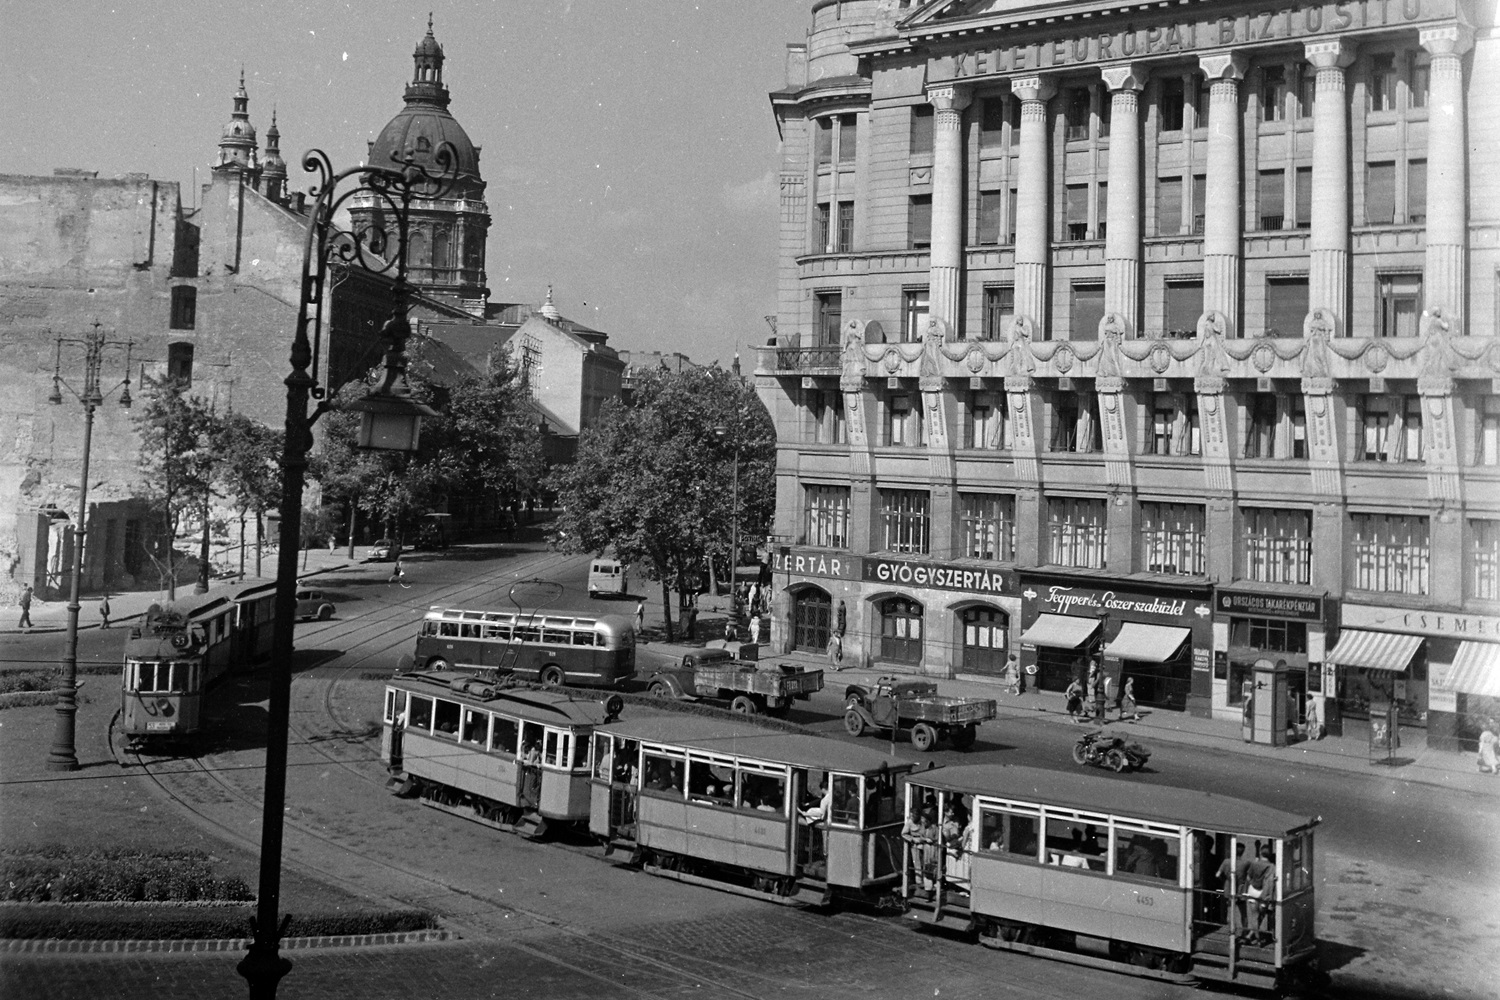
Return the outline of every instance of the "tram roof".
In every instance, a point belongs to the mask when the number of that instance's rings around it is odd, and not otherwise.
[[[600,727],[598,731],[625,738],[709,753],[734,756],[800,767],[860,773],[909,767],[911,763],[894,759],[879,751],[809,733],[786,732],[764,728],[748,723],[690,714],[663,714],[616,721]]]
[[[554,721],[560,724],[598,725],[606,715],[605,701],[611,696],[605,691],[598,699],[582,698],[562,691],[516,687],[504,688],[463,671],[414,671],[395,675],[390,682],[422,696],[447,699],[494,711],[503,711],[508,707],[515,711],[529,711],[528,717],[543,721]],[[495,689],[492,697],[483,697],[479,692],[486,687]],[[454,686],[455,681],[468,684],[469,689]]]
[[[1112,814],[1172,825],[1181,825],[1221,832],[1263,836],[1279,836],[1320,823],[1320,817],[1283,811],[1266,805],[1211,792],[1114,780],[1096,775],[1003,764],[976,764],[943,767],[911,776],[912,783],[939,790],[1032,802],[1086,811]]]

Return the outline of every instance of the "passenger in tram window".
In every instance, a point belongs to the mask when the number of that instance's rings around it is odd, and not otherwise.
[[[541,750],[535,741],[526,744],[520,757],[521,773],[521,788],[518,797],[523,807],[534,809],[538,807],[540,800],[541,774],[540,775]]]
[[[1105,852],[1099,843],[1099,833],[1094,825],[1086,825],[1082,838],[1080,851],[1085,855],[1092,856],[1102,856]]]

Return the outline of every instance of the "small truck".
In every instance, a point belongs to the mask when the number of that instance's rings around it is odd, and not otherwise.
[[[638,644],[636,652],[637,677],[646,679],[651,695],[664,699],[726,701],[731,711],[743,714],[765,713],[782,718],[788,713],[794,700],[807,698],[823,688],[823,671],[804,669],[788,664],[767,667],[754,660],[758,648],[751,644],[708,647],[663,643]]]
[[[869,730],[898,730],[909,727],[913,746],[922,753],[931,750],[940,739],[947,739],[955,749],[965,750],[975,743],[977,724],[996,717],[997,708],[995,700],[938,695],[934,681],[889,677],[880,677],[871,689],[858,685],[847,686],[845,697],[845,729],[852,736],[859,736]]]

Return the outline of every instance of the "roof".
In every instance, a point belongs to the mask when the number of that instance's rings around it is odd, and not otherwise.
[[[944,767],[914,775],[911,781],[934,789],[1041,802],[1045,804],[1088,811],[1118,814],[1170,825],[1184,825],[1220,832],[1269,837],[1316,825],[1321,817],[1283,811],[1266,805],[1209,792],[1111,779],[1087,773],[995,764],[979,764]]]
[[[530,718],[559,725],[598,725],[607,715],[605,703],[611,696],[602,695],[598,701],[554,690],[525,688],[498,688],[470,673],[458,671],[415,671],[395,675],[390,682],[412,692],[433,697],[442,697],[494,711],[522,711]],[[484,697],[482,693],[486,689],[494,690],[492,697]],[[460,688],[453,687],[454,682],[459,682]]]
[[[790,733],[762,728],[751,723],[687,714],[668,714],[614,721],[598,730],[623,738],[679,746],[692,750],[797,766],[858,773],[871,773],[887,769],[908,769],[911,763],[894,759],[882,752],[808,733]]]

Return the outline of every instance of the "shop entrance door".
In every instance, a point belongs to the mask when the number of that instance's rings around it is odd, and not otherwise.
[[[797,592],[793,599],[793,644],[796,649],[821,653],[826,650],[831,634],[831,619],[832,609],[830,595],[819,588],[810,587]]]
[[[1007,662],[1008,636],[1008,616],[1000,610],[986,607],[969,608],[962,613],[963,641],[961,666],[963,670],[970,673],[1000,675],[1004,670]]]

